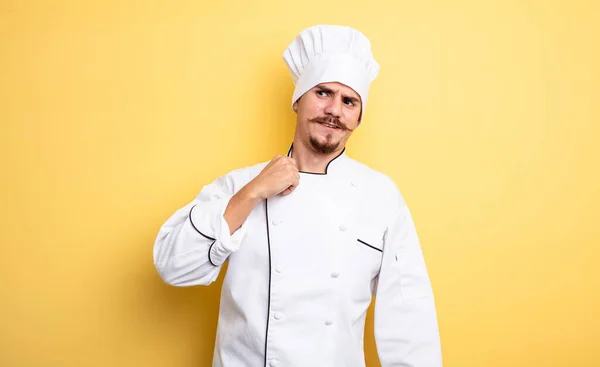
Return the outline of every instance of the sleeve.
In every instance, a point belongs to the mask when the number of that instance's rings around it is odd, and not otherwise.
[[[379,358],[383,367],[401,366],[408,367],[442,367],[441,349],[437,319],[433,294],[423,255],[413,221],[408,209],[404,203],[389,223],[384,238],[383,258],[381,268],[376,282],[374,322],[374,331]]]
[[[179,286],[208,285],[216,279],[223,264],[231,253],[238,249],[246,231],[246,222],[231,236],[229,226],[223,215],[231,198],[235,194],[233,178],[234,174],[230,173],[203,187],[196,199],[174,213],[161,227],[154,244],[153,254],[155,267],[163,280],[170,285]]]

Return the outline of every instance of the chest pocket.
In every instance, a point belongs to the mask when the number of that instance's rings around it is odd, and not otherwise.
[[[380,269],[383,255],[384,233],[383,229],[379,226],[370,224],[371,225],[359,225],[354,232],[352,238],[353,243],[352,244],[354,254],[357,265],[372,277],[376,276]]]

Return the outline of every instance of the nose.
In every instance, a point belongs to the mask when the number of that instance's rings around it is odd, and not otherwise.
[[[329,99],[324,112],[334,117],[339,118],[341,114],[342,107],[342,103],[341,98],[337,98],[337,96]]]

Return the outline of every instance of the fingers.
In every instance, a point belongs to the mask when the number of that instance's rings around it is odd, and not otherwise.
[[[295,190],[298,186],[300,182],[300,175],[296,172],[294,172],[294,179],[291,184],[291,185],[279,194],[282,196],[284,196],[288,195]]]
[[[296,188],[299,185],[294,185],[296,186],[290,186],[282,192],[279,194],[282,196],[286,196],[293,192]]]
[[[273,156],[273,158],[261,173],[262,175],[264,171],[265,177],[270,177],[266,182],[274,183],[279,182],[284,185],[289,185],[284,190],[279,193],[280,196],[284,196],[288,195],[295,190],[295,189],[299,184],[300,178],[298,165],[295,159],[287,156],[278,155]]]
[[[289,166],[293,167],[295,171],[299,171],[298,165],[295,159],[287,156],[283,156],[278,154],[279,155],[275,155],[273,159],[271,160],[267,166],[274,165],[279,165],[283,164],[285,166]]]
[[[265,167],[265,170],[268,167],[272,167],[274,165],[282,158],[283,158],[282,156],[278,154],[273,157]]]
[[[289,156],[289,160],[295,168],[297,172],[299,170],[298,165],[295,159],[290,157]]]

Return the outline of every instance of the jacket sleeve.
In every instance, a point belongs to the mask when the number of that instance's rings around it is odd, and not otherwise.
[[[390,221],[384,236],[384,243],[382,265],[376,282],[374,324],[374,331],[379,358],[383,367],[401,366],[406,367],[441,367],[442,363],[439,333],[433,293],[423,255],[413,221],[408,209],[404,203]]]
[[[167,283],[176,286],[208,285],[216,279],[223,264],[230,254],[238,249],[245,233],[246,222],[234,233],[230,236],[230,228],[223,215],[231,198],[235,194],[234,181],[234,171],[203,187],[196,199],[174,213],[161,227],[154,244],[153,254],[155,267],[163,280]]]

